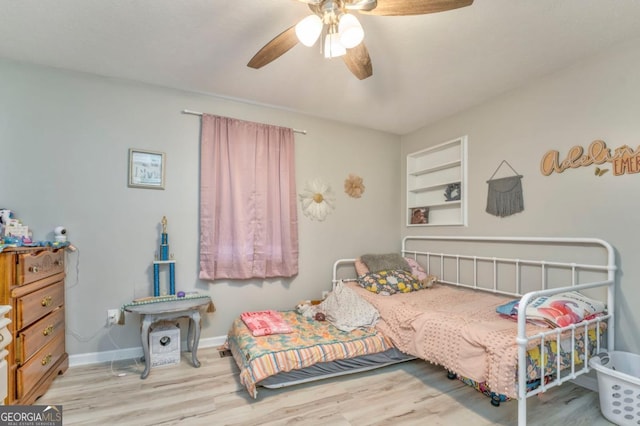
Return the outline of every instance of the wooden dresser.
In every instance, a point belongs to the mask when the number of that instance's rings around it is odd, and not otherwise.
[[[68,367],[68,356],[65,349],[64,274],[64,249],[38,248],[5,248],[0,254],[0,305],[11,305],[10,315],[11,323],[8,327],[11,333],[13,340],[8,347],[8,395],[4,403],[14,405],[29,405],[45,393],[56,376],[65,372]]]

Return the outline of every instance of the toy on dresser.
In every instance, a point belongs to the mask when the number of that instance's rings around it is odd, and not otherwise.
[[[66,228],[58,226],[54,231],[56,241],[46,240],[35,241],[32,237],[32,231],[28,226],[23,224],[21,220],[15,217],[15,213],[9,209],[0,209],[0,253],[6,247],[39,247],[66,248],[72,252],[78,249],[67,241],[66,235],[63,240],[58,237],[58,233],[60,229],[66,234],[66,229]]]
[[[32,243],[31,233],[28,226],[22,224],[20,220],[15,218],[15,215],[13,211],[9,209],[0,209],[0,243],[15,246],[27,245]]]
[[[5,226],[9,223],[9,220],[13,218],[13,213],[11,210],[7,209],[0,209],[0,225]]]
[[[5,234],[4,231],[12,216],[12,212],[10,210],[6,209],[0,209],[0,241],[2,241]]]

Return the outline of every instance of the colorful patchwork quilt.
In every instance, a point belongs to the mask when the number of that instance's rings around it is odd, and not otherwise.
[[[254,399],[257,395],[256,385],[262,380],[279,373],[308,367],[318,363],[351,358],[385,351],[393,347],[391,341],[373,328],[358,329],[348,332],[341,331],[326,321],[318,321],[303,316],[294,311],[281,311],[282,317],[291,328],[292,333],[254,336],[241,318],[237,318],[233,323],[228,335],[227,344],[240,370],[240,380]]]

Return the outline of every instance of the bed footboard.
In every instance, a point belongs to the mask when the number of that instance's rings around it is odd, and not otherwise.
[[[616,269],[614,249],[607,241],[593,238],[538,238],[516,237],[466,237],[408,236],[403,241],[402,251],[404,255],[423,259],[427,272],[439,275],[439,282],[485,291],[521,297],[518,314],[518,377],[519,425],[526,425],[526,398],[563,383],[589,371],[588,363],[589,353],[599,353],[601,348],[589,351],[588,330],[595,329],[598,334],[596,341],[599,346],[601,330],[606,326],[607,348],[615,348],[615,334],[613,317],[615,310],[615,277]],[[594,291],[605,288],[607,313],[602,316],[565,327],[556,328],[533,336],[527,336],[525,307],[537,297],[557,294],[569,291]],[[541,380],[540,386],[534,389],[527,389],[526,352],[533,342],[539,342],[541,356],[544,360],[546,342],[555,341],[558,348],[569,333],[571,345],[575,344],[577,333],[581,333],[585,349],[581,367],[576,368],[576,360],[571,356],[569,368],[561,369],[560,356],[551,381]],[[449,247],[471,245],[482,248],[479,253],[463,250],[450,253],[421,249],[420,245],[433,246],[437,241]],[[518,257],[518,247],[525,249],[520,252],[534,257]],[[540,371],[540,377],[547,377],[544,371]],[[465,267],[472,269],[465,273]]]

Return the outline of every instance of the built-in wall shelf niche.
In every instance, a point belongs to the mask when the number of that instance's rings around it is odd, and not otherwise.
[[[428,148],[407,155],[407,226],[424,226],[467,225],[467,135],[459,138]]]

